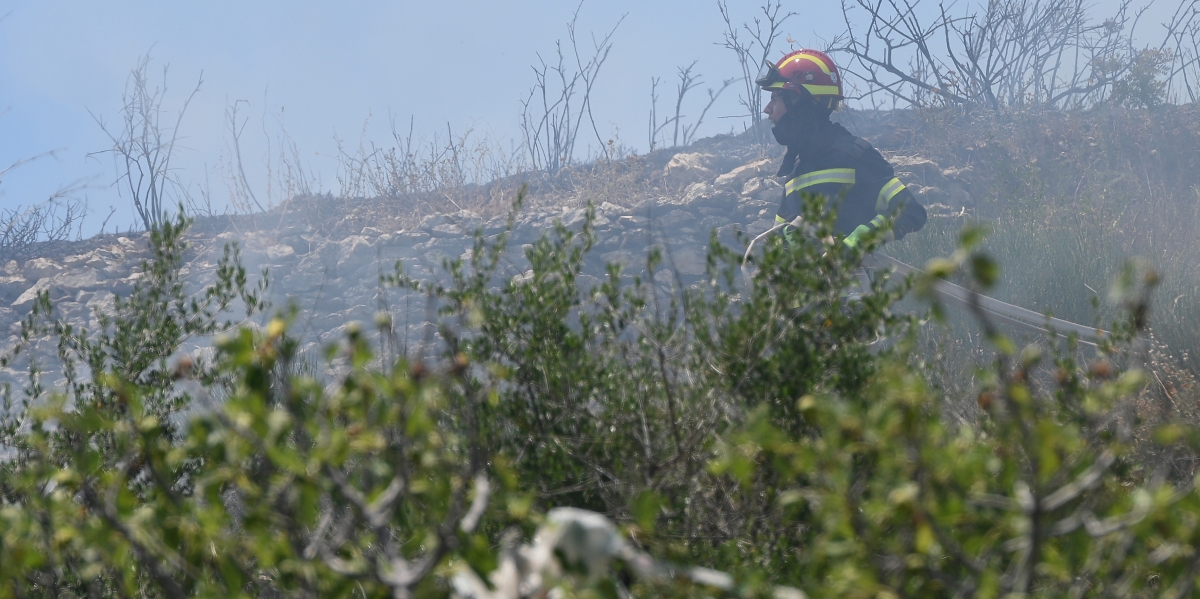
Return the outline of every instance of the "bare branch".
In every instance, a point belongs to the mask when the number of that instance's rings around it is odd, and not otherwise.
[[[91,113],[93,118],[112,143],[113,147],[100,153],[112,153],[119,176],[114,184],[127,192],[144,227],[148,230],[161,224],[169,190],[175,191],[180,186],[172,171],[171,163],[179,137],[179,128],[189,105],[203,84],[203,73],[199,77],[196,85],[184,101],[171,128],[167,129],[161,122],[166,91],[167,65],[163,67],[162,87],[152,86],[147,73],[151,55],[145,54],[131,72],[126,87],[122,112],[122,126],[119,131],[111,129],[98,115]]]

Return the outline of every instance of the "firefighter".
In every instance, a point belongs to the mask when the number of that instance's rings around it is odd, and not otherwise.
[[[925,210],[894,174],[892,166],[867,142],[829,119],[843,99],[841,76],[834,62],[825,54],[817,50],[803,49],[787,54],[775,64],[766,63],[756,83],[772,96],[764,111],[773,125],[772,132],[776,141],[788,148],[777,176],[785,178],[785,194],[776,216],[777,223],[789,223],[801,214],[803,194],[818,194],[826,198],[828,209],[838,211],[834,227],[846,246],[854,249],[871,231],[882,230],[885,239],[898,239],[923,227],[927,219]],[[791,227],[784,227],[785,236],[791,239]]]

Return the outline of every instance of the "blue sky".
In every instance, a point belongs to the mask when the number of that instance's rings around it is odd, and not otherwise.
[[[216,197],[227,195],[219,172],[230,156],[230,136],[224,122],[225,108],[236,102],[250,120],[243,138],[243,153],[253,184],[264,184],[266,139],[278,140],[284,126],[324,190],[337,189],[336,136],[355,148],[361,140],[390,143],[389,120],[413,124],[418,137],[428,138],[450,126],[457,133],[470,129],[505,141],[519,138],[520,100],[534,82],[530,65],[553,51],[554,39],[564,39],[575,1],[527,0],[502,2],[474,0],[317,2],[313,1],[17,0],[0,2],[0,96],[0,166],[54,149],[58,155],[13,170],[0,185],[0,208],[39,201],[58,187],[80,179],[89,182],[76,196],[86,197],[99,222],[112,206],[119,209],[109,226],[130,224],[133,215],[111,185],[116,176],[110,159],[92,154],[111,146],[91,115],[117,120],[128,73],[142,54],[151,53],[156,77],[162,66],[169,64],[167,106],[176,110],[203,73],[203,85],[189,108],[181,130],[183,148],[175,163],[184,182],[208,181]],[[585,0],[578,23],[581,34],[606,32],[625,14],[592,98],[599,129],[638,151],[645,151],[651,77],[662,77],[669,98],[676,67],[695,61],[709,86],[738,73],[734,56],[719,45],[724,25],[714,2],[705,0]],[[843,29],[837,2],[792,3],[798,15],[787,22],[786,33],[802,45],[820,45],[820,35]],[[702,136],[741,128],[740,113],[736,88],[730,88],[707,118]],[[729,0],[737,19],[753,17],[759,1]],[[691,99],[699,104],[703,88]]]

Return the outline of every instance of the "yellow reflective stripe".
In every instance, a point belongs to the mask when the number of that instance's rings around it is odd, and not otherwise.
[[[775,218],[777,224],[784,224],[788,222],[789,222],[781,216],[777,214]]]
[[[882,215],[878,215],[870,221],[870,224],[874,226],[877,229],[882,228],[886,223],[886,218]]]
[[[837,86],[808,84],[802,84],[813,96],[828,95],[839,95],[839,90]]]
[[[849,184],[855,184],[855,170],[850,168],[836,168],[810,172],[799,176],[787,182],[785,189],[788,194],[816,185],[832,183]]]
[[[783,88],[786,84],[786,82],[777,82],[771,84],[766,87],[769,89],[779,89]]]
[[[881,189],[877,198],[876,211],[881,214],[886,212],[892,198],[906,188],[898,178],[893,178],[886,184]]]
[[[789,63],[795,61],[806,60],[816,65],[821,71],[827,75],[831,73],[830,67],[825,62],[815,55],[809,54],[799,54],[789,59],[777,67],[781,69]]]

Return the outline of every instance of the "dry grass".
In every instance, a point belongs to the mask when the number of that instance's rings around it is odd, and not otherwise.
[[[944,167],[971,167],[971,193],[975,202],[959,217],[934,217],[924,231],[887,247],[890,254],[914,264],[954,251],[958,231],[968,219],[988,223],[992,231],[984,247],[1003,267],[1002,283],[991,293],[999,299],[1077,322],[1104,325],[1120,315],[1121,308],[1109,300],[1110,285],[1126,259],[1139,255],[1162,276],[1152,304],[1149,348],[1143,357],[1152,384],[1131,406],[1144,432],[1151,423],[1172,420],[1200,423],[1200,248],[1193,240],[1200,223],[1200,123],[1196,108],[1168,106],[1149,111],[1103,109],[1088,112],[1032,114],[1006,120],[941,113],[912,113],[888,116],[861,115],[859,121],[881,147],[932,158]],[[924,357],[931,380],[958,401],[947,409],[967,422],[977,416],[975,365],[989,362],[991,355],[971,324],[960,320],[927,332]],[[1174,459],[1178,475],[1195,475],[1196,456],[1164,453],[1152,443],[1140,443],[1144,461]]]

